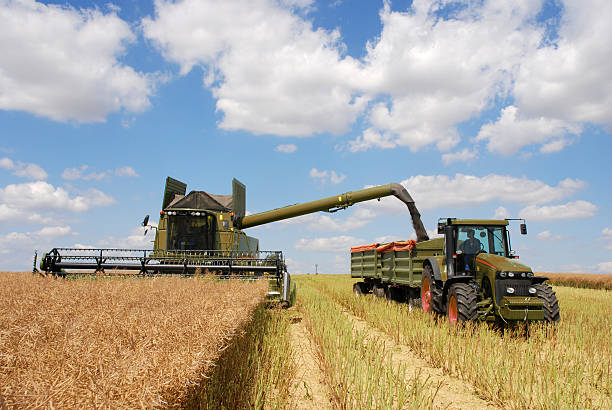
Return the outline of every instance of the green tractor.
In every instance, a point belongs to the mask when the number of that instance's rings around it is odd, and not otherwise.
[[[512,249],[508,230],[509,220],[490,220],[445,218],[438,221],[438,231],[443,237],[431,239],[417,237],[417,241],[385,245],[375,244],[351,248],[351,276],[365,279],[355,284],[354,291],[358,295],[371,292],[376,296],[399,300],[408,300],[414,305],[421,306],[425,312],[448,315],[450,322],[479,321],[499,321],[504,322],[537,321],[556,322],[560,320],[560,311],[555,293],[545,282],[548,278],[535,275],[530,268],[516,261],[517,257]],[[521,234],[527,234],[524,220],[521,226]]]

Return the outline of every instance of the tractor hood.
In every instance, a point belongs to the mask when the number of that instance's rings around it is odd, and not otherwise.
[[[477,262],[494,269],[497,271],[506,271],[531,272],[530,268],[512,259],[497,255],[490,254],[486,253],[481,253],[476,256]]]

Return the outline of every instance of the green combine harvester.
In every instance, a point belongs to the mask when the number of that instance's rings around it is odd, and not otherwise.
[[[427,235],[414,202],[406,190],[399,184],[395,183],[363,189],[305,203],[292,205],[252,215],[246,215],[246,187],[237,180],[233,180],[232,195],[215,195],[202,191],[192,191],[186,195],[186,184],[175,179],[167,177],[158,226],[150,226],[148,214],[142,225],[156,231],[153,249],[94,249],[54,248],[43,255],[39,268],[47,274],[63,277],[85,275],[180,275],[213,274],[222,279],[267,279],[269,283],[269,296],[289,302],[291,298],[291,285],[282,251],[261,251],[258,239],[248,236],[244,229],[320,211],[333,212],[346,208],[356,203],[393,195],[406,204],[412,217],[415,231],[422,237]]]

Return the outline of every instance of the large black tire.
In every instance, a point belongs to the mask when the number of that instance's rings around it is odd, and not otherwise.
[[[385,288],[384,285],[378,284],[374,284],[372,288],[372,293],[374,297],[385,298],[386,296]]]
[[[358,282],[353,285],[353,292],[355,295],[356,296],[361,296],[368,293],[367,285],[363,282]]]
[[[544,301],[544,305],[543,307],[545,320],[548,322],[558,322],[560,319],[560,310],[557,298],[555,293],[550,286],[543,284],[535,284],[533,288],[536,288],[536,296]]]
[[[393,301],[398,302],[402,302],[405,300],[405,296],[403,291],[401,288],[395,287],[387,286],[386,291],[386,295],[387,299]]]
[[[478,315],[477,304],[478,294],[476,289],[469,285],[464,283],[454,283],[449,290],[447,300],[447,314],[451,323],[470,321],[476,320]]]
[[[428,313],[434,313],[441,314],[443,313],[442,304],[442,290],[437,285],[434,279],[431,267],[428,265],[423,268],[421,287],[421,306],[424,311]],[[429,291],[429,296],[427,296],[427,291]]]

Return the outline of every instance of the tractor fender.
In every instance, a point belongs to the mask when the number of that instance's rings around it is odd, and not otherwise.
[[[532,284],[539,284],[544,282],[550,279],[547,277],[539,276],[535,276],[531,278],[532,280]]]
[[[427,265],[431,266],[435,281],[441,281],[442,279],[439,262],[433,257],[429,257],[425,259],[423,263],[423,267],[427,266]]]

